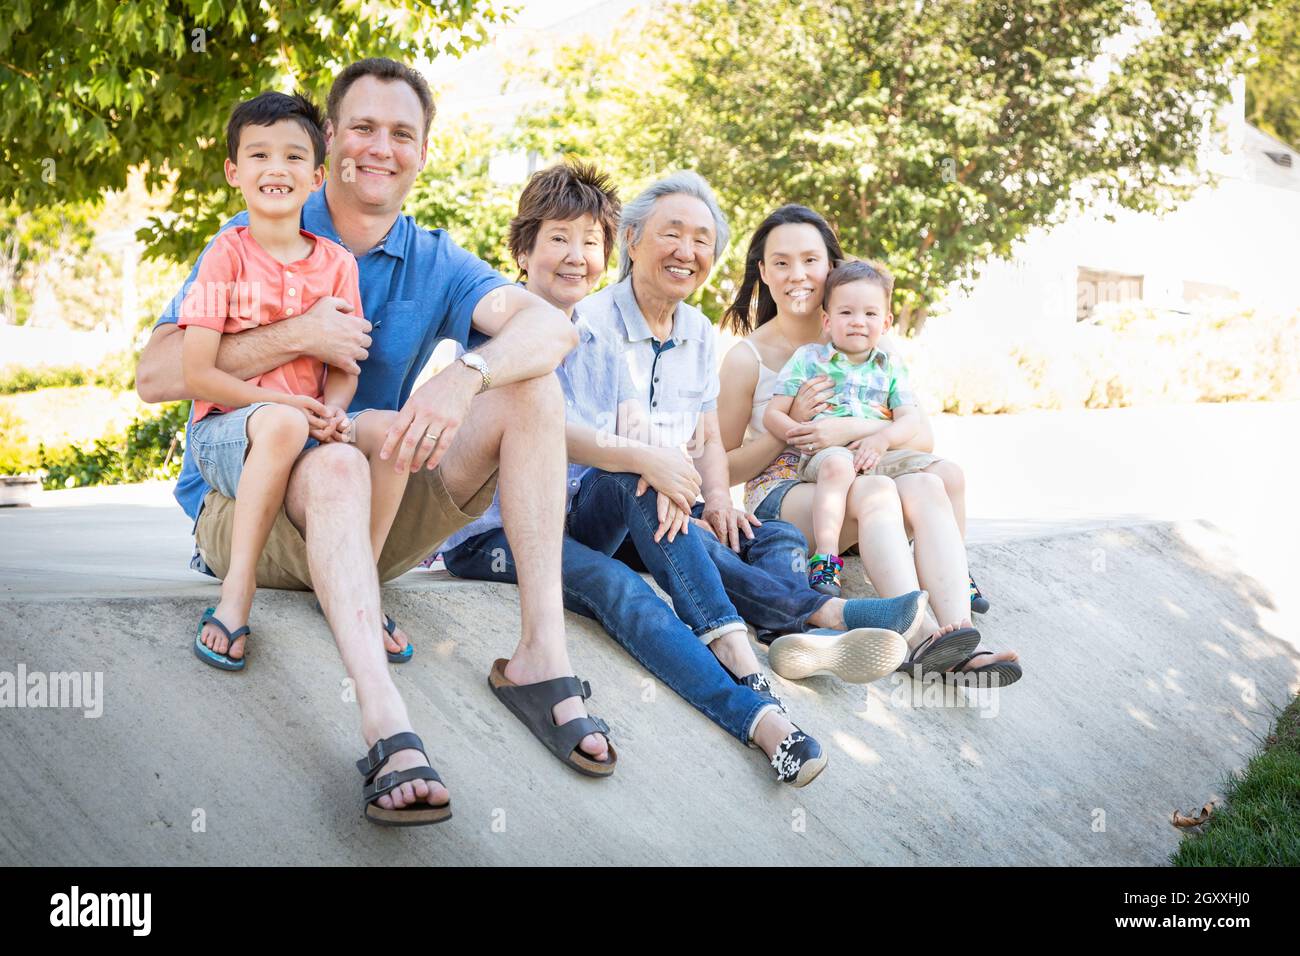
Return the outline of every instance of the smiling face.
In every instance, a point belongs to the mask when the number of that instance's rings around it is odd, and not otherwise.
[[[672,194],[656,199],[639,242],[630,243],[628,249],[632,264],[632,279],[638,294],[665,301],[677,302],[686,299],[704,283],[713,264],[716,232],[713,217],[703,200],[683,194]]]
[[[327,123],[326,134],[331,166],[330,199],[376,215],[397,213],[427,157],[423,110],[419,99],[412,87],[402,80],[385,81],[369,75],[358,78],[349,88],[338,108],[338,124]]]
[[[593,216],[585,213],[573,220],[546,220],[542,222],[531,250],[519,258],[519,265],[527,274],[526,288],[568,314],[579,301],[588,295],[604,270],[606,262],[603,227]]]
[[[269,126],[248,125],[241,129],[236,162],[225,161],[225,173],[229,184],[240,189],[250,214],[266,218],[297,217],[310,194],[322,185],[325,169],[315,163],[312,141],[300,123],[292,119],[283,119]]]
[[[769,289],[780,313],[796,316],[815,315],[823,296],[823,287],[832,265],[825,241],[816,226],[805,223],[788,223],[774,227],[765,240],[763,257],[759,263],[760,276]]]
[[[889,311],[885,290],[874,282],[864,281],[850,281],[833,288],[824,319],[824,327],[837,350],[851,356],[865,355],[875,348],[882,336],[892,325],[892,315]]]

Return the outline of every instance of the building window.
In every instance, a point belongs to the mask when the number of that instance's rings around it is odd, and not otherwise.
[[[1077,300],[1076,317],[1079,322],[1092,318],[1095,305],[1143,299],[1143,276],[1096,270],[1079,267],[1077,279]]]

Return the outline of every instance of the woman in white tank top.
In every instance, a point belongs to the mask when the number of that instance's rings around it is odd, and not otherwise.
[[[795,524],[810,541],[813,486],[794,477],[799,455],[762,428],[762,417],[779,372],[798,347],[822,339],[821,298],[827,273],[844,257],[834,233],[822,217],[805,207],[791,204],[774,211],[755,231],[746,254],[745,274],[734,302],[723,317],[723,326],[746,337],[723,358],[718,413],[733,484],[746,483],[746,508],[765,520],[776,518]],[[970,625],[971,593],[963,538],[944,481],[960,485],[961,471],[948,462],[949,468],[891,479],[873,475],[858,476],[849,496],[840,553],[857,544],[869,582],[881,597],[894,597],[922,587],[929,592],[933,617],[915,641],[915,651],[933,634]],[[797,395],[790,416],[800,423],[813,419],[832,395],[825,379],[813,379]],[[1015,652],[982,654],[967,662],[964,670],[996,673],[1004,686],[1020,676]],[[934,441],[927,417],[921,431],[907,447],[930,452]],[[908,526],[915,540],[915,554],[908,543]]]

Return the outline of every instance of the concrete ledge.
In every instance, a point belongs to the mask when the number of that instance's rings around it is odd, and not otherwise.
[[[415,724],[453,794],[454,820],[434,828],[394,832],[369,825],[360,817],[357,712],[343,693],[344,673],[327,629],[306,594],[262,591],[254,607],[255,640],[246,674],[222,675],[196,663],[188,644],[206,599],[198,594],[86,600],[30,594],[0,596],[0,671],[103,671],[104,708],[97,720],[68,709],[0,709],[0,863],[9,864],[836,864],[1162,864],[1180,839],[1168,819],[1173,808],[1199,807],[1252,752],[1272,713],[1300,684],[1295,622],[1278,617],[1271,594],[1225,559],[1232,544],[1205,524],[1190,522],[1070,531],[972,548],[972,565],[995,607],[980,624],[990,644],[1018,648],[1028,676],[1016,687],[970,699],[981,706],[940,707],[909,679],[885,680],[865,689],[824,678],[778,685],[796,720],[830,749],[831,765],[813,785],[802,791],[776,785],[759,752],[744,748],[655,681],[592,622],[569,615],[574,666],[594,687],[593,710],[611,723],[622,762],[613,780],[591,781],[562,768],[491,695],[485,678],[493,658],[510,653],[518,627],[517,591],[510,587],[409,575],[386,594],[386,606],[414,637],[417,658],[394,672]],[[191,829],[201,809],[206,831]]]

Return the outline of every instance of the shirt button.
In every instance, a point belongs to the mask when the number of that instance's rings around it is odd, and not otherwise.
[[[292,288],[290,288],[287,293],[290,296],[295,296],[296,294],[296,290]]]
[[[653,407],[657,407],[658,403],[657,399],[651,403]]]
[[[289,271],[285,271],[285,277],[288,278],[293,278],[293,273]]]
[[[286,311],[286,315],[291,317],[294,313],[294,309],[289,307]]]
[[[655,384],[659,383],[660,379],[657,375],[653,380]]]

